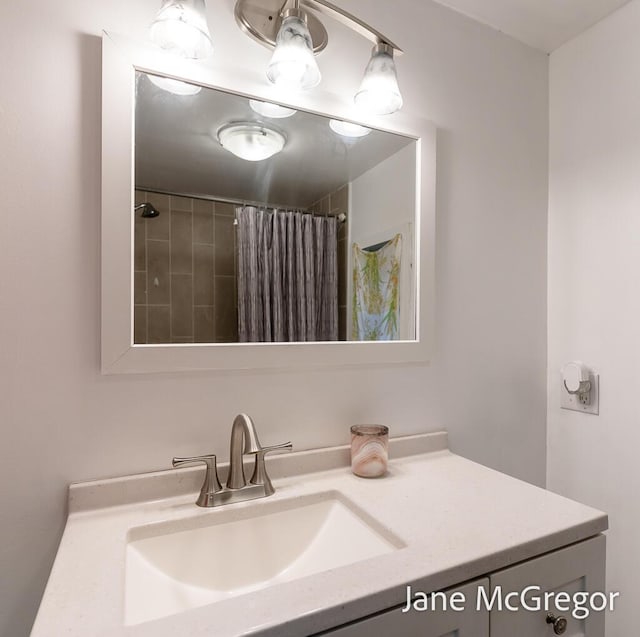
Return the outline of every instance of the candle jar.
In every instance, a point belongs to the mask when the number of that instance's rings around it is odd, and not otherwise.
[[[387,472],[388,456],[388,443],[389,427],[382,425],[353,425],[351,429],[351,467],[354,474],[361,477],[372,478],[383,476]]]

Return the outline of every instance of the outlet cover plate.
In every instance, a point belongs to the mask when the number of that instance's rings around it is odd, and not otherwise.
[[[577,395],[569,394],[566,389],[562,380],[560,381],[561,401],[561,408],[599,416],[599,375],[590,373],[589,378],[591,382],[590,403],[587,405],[580,403]]]

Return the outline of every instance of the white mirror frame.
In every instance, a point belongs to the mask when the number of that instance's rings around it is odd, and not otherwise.
[[[310,94],[295,96],[293,101],[284,101],[257,73],[221,64],[225,60],[197,61],[179,60],[161,52],[150,44],[133,42],[129,39],[104,32],[103,37],[102,151],[102,374],[224,370],[290,369],[427,363],[432,352],[434,336],[435,260],[435,204],[436,130],[432,123],[399,113],[384,118],[376,117],[362,119],[347,99],[316,89]],[[133,343],[134,171],[135,74],[137,70],[163,75],[246,96],[274,102],[338,119],[358,121],[367,126],[412,137],[417,140],[416,245],[417,313],[415,341],[372,342],[189,344],[137,345]]]

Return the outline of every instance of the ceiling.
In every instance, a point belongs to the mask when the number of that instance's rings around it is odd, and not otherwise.
[[[437,2],[498,30],[537,49],[549,53],[575,37],[617,9],[626,4],[629,0],[436,0]]]
[[[302,111],[287,119],[269,120],[256,114],[244,97],[206,88],[194,96],[178,96],[156,87],[144,73],[138,72],[136,99],[135,144],[135,182],[138,189],[307,209],[319,200],[360,176],[415,141],[411,138],[377,130],[360,139],[343,138],[332,131],[327,118]],[[267,161],[249,162],[238,158],[222,148],[215,134],[223,125],[240,121],[250,121],[267,125],[282,132],[287,140],[284,150]]]

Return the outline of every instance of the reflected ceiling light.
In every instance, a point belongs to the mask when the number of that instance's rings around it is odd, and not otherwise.
[[[387,44],[379,43],[373,49],[371,58],[367,66],[361,86],[355,97],[355,104],[365,112],[377,115],[386,115],[398,111],[402,106],[403,102],[398,85],[396,69],[393,57],[393,48]]]
[[[371,129],[360,125],[344,121],[331,119],[329,123],[330,128],[336,133],[344,137],[351,138],[360,138],[368,135],[371,133]]]
[[[202,89],[202,87],[194,84],[190,84],[185,82],[165,77],[162,77],[149,74],[147,76],[152,83],[163,90],[177,95],[186,96],[197,95]]]
[[[273,103],[254,100],[250,100],[250,105],[253,111],[265,117],[278,119],[283,118],[287,118],[293,116],[297,111],[293,109],[284,107]]]
[[[163,0],[160,10],[150,28],[149,32],[151,40],[162,48],[182,57],[192,59],[206,58],[212,54],[213,47],[206,19],[205,0]]]
[[[263,161],[282,151],[286,143],[285,135],[274,128],[254,122],[236,122],[222,127],[217,134],[218,142],[228,151],[240,158],[247,161]]]
[[[355,98],[356,104],[371,114],[390,114],[402,107],[402,99],[398,86],[394,55],[402,54],[402,50],[379,32],[358,18],[325,0],[283,0],[260,0],[237,0],[235,11],[236,18],[240,26],[247,34],[266,46],[275,49],[267,69],[267,78],[276,86],[287,89],[311,89],[320,82],[321,74],[314,57],[326,47],[328,42],[327,31],[311,10],[332,18],[374,42],[375,46],[361,86]]]

